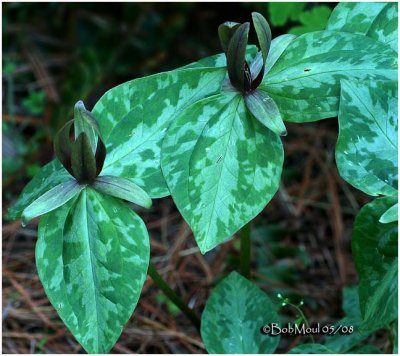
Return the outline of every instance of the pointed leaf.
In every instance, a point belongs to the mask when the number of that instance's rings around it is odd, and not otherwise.
[[[393,222],[398,221],[398,203],[397,203],[391,207],[383,213],[379,220],[379,222],[384,224]]]
[[[68,172],[73,176],[73,172],[71,162],[72,151],[71,146],[72,148],[72,143],[70,139],[70,134],[71,128],[75,121],[71,120],[65,124],[56,135],[54,141],[54,149],[56,156],[61,163]]]
[[[78,194],[85,186],[80,184],[74,179],[62,183],[54,187],[42,195],[23,210],[22,217],[22,225],[25,226],[29,221],[38,216],[45,214],[58,208],[66,203]]]
[[[237,273],[233,271],[229,276],[222,280],[215,288],[208,299],[202,315],[201,326],[201,335],[208,353],[213,354],[272,354],[278,345],[279,341],[279,336],[270,336],[262,334],[260,330],[262,326],[272,323],[280,324],[280,319],[272,302],[266,294],[254,284]]]
[[[291,42],[268,73],[264,76],[263,83],[257,88],[267,92],[276,103],[285,121],[298,122],[307,122],[337,116],[340,91],[340,79],[357,80],[397,80],[397,54],[390,47],[365,36],[343,32],[321,31],[306,34],[298,37]]]
[[[40,170],[28,184],[24,188],[14,206],[9,209],[7,213],[7,218],[13,220],[20,218],[23,210],[33,202],[49,190],[54,187],[73,178],[64,168],[58,160],[53,160],[40,169]]]
[[[170,126],[163,142],[161,162],[164,175],[175,203],[182,215],[193,231],[200,250],[204,253],[225,241],[261,211],[273,197],[278,188],[283,162],[283,150],[279,137],[263,126],[247,112],[243,98],[238,93],[224,93],[196,102],[180,114]]]
[[[73,144],[72,149],[72,168],[74,175],[78,182],[85,183],[92,183],[96,176],[96,163],[89,140],[85,133],[81,133],[78,137]]]
[[[180,70],[139,79],[114,88],[103,97],[96,106],[94,111],[98,112],[101,105],[110,109],[105,111],[107,115],[118,114],[117,108],[121,109],[121,103],[126,103],[126,107],[136,102],[141,104],[134,107],[130,107],[128,112],[119,117],[115,116],[115,126],[107,140],[107,155],[102,174],[128,178],[146,191],[153,199],[169,195],[169,191],[162,173],[160,165],[160,156],[161,144],[167,129],[178,113],[197,100],[220,91],[223,80],[226,74],[226,70],[222,68],[200,68]],[[100,124],[104,124],[104,121],[99,120]],[[105,125],[103,130],[107,130]]]
[[[397,52],[398,12],[397,3],[386,3],[382,2],[378,3],[364,2],[344,2],[338,4],[333,11],[327,25],[327,30],[332,30],[349,32],[362,34],[375,39],[390,46],[393,50]]]
[[[149,258],[149,238],[144,223],[127,205],[120,201],[87,188],[77,197],[58,209],[44,216],[41,220],[39,228],[39,237],[36,248],[36,260],[39,276],[48,297],[62,319],[74,336],[88,353],[108,353],[119,337],[125,323],[129,320],[136,305],[147,274]]]
[[[258,120],[265,126],[271,130],[275,133],[281,136],[286,136],[287,132],[278,108],[274,101],[264,92],[260,90],[256,90],[249,94],[245,98],[246,106],[253,115]]]
[[[151,198],[150,198],[145,191],[131,181],[125,178],[112,176],[98,176],[93,184],[93,188],[102,193],[116,197],[136,204],[146,208],[150,208],[152,204]]]
[[[262,54],[264,66],[267,59],[271,44],[271,38],[272,38],[270,26],[264,17],[260,14],[256,12],[252,13],[253,24],[255,29]]]
[[[398,150],[397,127],[397,82],[358,82],[342,81],[339,115],[339,135],[336,148],[336,161],[340,175],[352,185],[370,195],[397,195],[398,171],[397,154]]]
[[[360,304],[362,316],[364,321],[363,326],[363,330],[376,329],[387,325],[397,318],[397,289],[398,260],[397,253],[398,249],[397,244],[397,222],[383,224],[379,223],[379,219],[384,212],[392,205],[397,198],[379,198],[364,206],[360,211],[353,226],[352,249],[354,259],[360,282],[359,288]]]
[[[229,44],[232,37],[236,30],[240,25],[240,23],[232,22],[229,21],[222,24],[218,27],[218,32],[221,45],[225,53],[226,52],[228,51]]]
[[[248,40],[248,35],[250,24],[247,22],[239,26],[239,27],[234,34],[231,40],[228,48],[227,57],[227,65],[229,77],[231,82],[233,86],[239,90],[243,90],[245,80],[244,76],[245,62],[245,58],[246,48]]]

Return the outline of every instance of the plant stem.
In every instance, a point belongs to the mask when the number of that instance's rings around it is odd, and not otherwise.
[[[148,270],[148,273],[154,282],[172,302],[186,315],[198,330],[200,330],[200,320],[194,312],[193,310],[189,308],[177,294],[171,289],[167,283],[157,271],[154,266],[150,262]]]
[[[241,274],[248,279],[250,279],[250,273],[251,251],[251,222],[249,222],[241,229],[240,236],[240,264]]]
[[[302,311],[300,307],[291,303],[286,303],[296,309],[300,315],[306,325],[307,328],[310,328],[310,326],[307,319]],[[310,338],[313,344],[315,341],[312,334],[309,334]]]

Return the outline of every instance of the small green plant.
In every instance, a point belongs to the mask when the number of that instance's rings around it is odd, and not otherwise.
[[[21,218],[24,224],[41,214],[36,254],[38,272],[49,299],[65,323],[87,352],[104,354],[112,348],[135,307],[147,273],[177,307],[199,328],[207,351],[211,353],[274,353],[280,338],[261,334],[260,328],[267,323],[280,323],[279,308],[284,303],[294,306],[299,315],[297,323],[308,321],[299,306],[286,299],[276,303],[250,281],[251,239],[251,221],[271,200],[279,187],[284,155],[281,136],[288,134],[284,122],[309,122],[339,116],[340,131],[337,148],[337,163],[342,176],[352,184],[372,195],[386,195],[363,207],[354,225],[353,251],[360,280],[360,287],[345,291],[343,308],[348,316],[339,322],[357,325],[360,334],[327,337],[324,344],[302,344],[290,352],[356,352],[360,342],[378,328],[391,326],[397,315],[397,229],[396,225],[397,165],[397,6],[393,4],[338,4],[329,20],[327,30],[307,33],[300,36],[289,34],[273,39],[268,23],[259,13],[252,13],[252,20],[259,47],[248,45],[249,23],[226,22],[217,29],[223,52],[175,70],[129,81],[106,92],[89,113],[80,101],[75,106],[74,120],[67,123],[55,138],[56,159],[45,166],[25,188],[16,204],[8,213],[10,218]],[[122,199],[149,208],[152,199],[171,195],[180,212],[191,228],[201,252],[206,253],[229,239],[240,230],[241,275],[234,272],[217,284],[208,300],[199,325],[199,318],[173,291],[149,263],[149,237],[144,223]],[[347,307],[350,299],[355,308]],[[73,128],[74,140],[69,139]]]

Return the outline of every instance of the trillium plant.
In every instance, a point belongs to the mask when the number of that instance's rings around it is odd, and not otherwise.
[[[39,276],[48,297],[63,321],[85,350],[90,353],[107,353],[113,347],[134,310],[147,274],[199,329],[206,349],[211,353],[274,353],[280,338],[265,334],[259,328],[270,323],[281,325],[279,310],[282,306],[291,305],[301,311],[286,298],[271,298],[250,280],[251,222],[267,205],[279,188],[284,158],[281,136],[290,135],[284,122],[301,123],[339,117],[339,132],[336,150],[336,160],[340,174],[351,185],[376,198],[361,209],[353,225],[352,249],[360,285],[343,290],[343,309],[346,316],[337,324],[354,326],[357,330],[350,335],[337,335],[325,338],[323,344],[305,343],[292,349],[290,353],[358,353],[362,340],[379,328],[388,328],[397,334],[397,196],[398,192],[397,135],[397,3],[340,3],[333,11],[326,30],[297,36],[288,34],[273,38],[268,23],[260,13],[252,13],[250,23],[225,22],[217,29],[223,52],[177,69],[130,81],[108,90],[89,113],[80,100],[75,107],[74,118],[62,127],[54,141],[56,159],[44,166],[26,187],[8,216],[25,224],[34,217],[41,216],[36,251],[36,263]],[[179,211],[190,227],[200,251],[206,253],[240,232],[241,250],[241,273],[233,272],[215,286],[207,302],[200,321],[165,282],[149,262],[149,237],[144,223],[134,211],[137,205],[150,209],[151,200],[171,196]],[[256,34],[257,46],[247,44],[250,31]]]

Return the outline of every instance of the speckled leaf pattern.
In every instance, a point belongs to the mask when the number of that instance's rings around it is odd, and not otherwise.
[[[336,161],[340,175],[352,185],[370,195],[397,195],[398,174],[397,151],[398,143],[397,134],[398,130],[397,117],[397,82],[393,81],[379,82],[358,82],[342,81],[341,90],[341,97],[339,113],[339,135],[336,150]]]
[[[85,350],[90,353],[107,353],[115,343],[120,335],[124,324],[129,320],[136,305],[147,274],[149,258],[149,237],[143,221],[126,205],[120,201],[111,197],[102,195],[88,187],[78,196],[60,208],[46,215],[41,219],[39,227],[39,237],[36,248],[36,260],[39,276],[48,297],[64,322]]]
[[[342,2],[337,5],[333,11],[327,25],[327,30],[332,30],[356,33],[362,34],[375,39],[390,46],[393,50],[397,51],[398,13],[397,2],[390,3],[352,2]]]
[[[243,98],[235,93],[224,93],[199,101],[191,106],[177,117],[168,130],[162,149],[162,169],[174,200],[179,210],[192,229],[201,252],[205,253],[229,238],[262,210],[273,197],[278,188],[283,164],[283,149],[279,137],[263,126],[246,110]]]
[[[7,215],[8,218],[14,220],[20,218],[24,209],[49,190],[60,184],[73,178],[65,169],[58,160],[54,160],[42,167],[38,173],[34,177],[25,187],[21,193],[15,205],[8,210]]]
[[[340,85],[340,79],[363,80],[397,80],[397,53],[388,46],[363,35],[330,31],[320,31],[305,34],[294,39],[288,46],[271,69],[265,76],[259,89],[266,91],[271,98],[275,101],[284,120],[294,122],[307,122],[337,116],[339,103]]]
[[[388,45],[397,52],[398,50],[398,3],[393,2],[386,5],[376,18],[372,24],[366,35]]]
[[[356,33],[362,34],[366,34],[374,21],[379,14],[385,7],[386,3],[382,2],[378,3],[366,2],[340,2],[332,12],[327,25],[327,30],[333,30]]]
[[[145,190],[153,198],[159,198],[169,195],[169,191],[162,173],[160,165],[160,157],[161,143],[168,127],[178,113],[194,102],[220,91],[225,74],[225,69],[207,68],[199,68],[174,71],[132,81],[111,90],[96,104],[96,108],[100,107],[105,99],[104,105],[116,106],[119,101],[127,101],[126,106],[140,103],[123,116],[112,123],[114,127],[107,140],[107,155],[102,174],[128,178]],[[129,90],[124,99],[121,91]],[[114,111],[106,109],[107,117]],[[105,125],[101,118],[100,123],[105,131]],[[116,101],[113,105],[112,100]]]
[[[260,353],[272,354],[278,345],[279,341],[279,336],[269,336],[261,333],[261,327],[267,324],[274,323],[280,324],[280,320],[273,304],[267,295],[253,283],[235,272],[232,272],[229,276],[222,280],[215,288],[208,299],[202,315],[201,326],[201,336],[206,348],[207,352],[211,354],[256,354]]]
[[[397,253],[398,249],[397,237],[398,233],[397,226],[397,222],[385,224],[379,223],[380,216],[395,202],[396,198],[388,197],[383,198],[378,198],[363,207],[358,214],[353,227],[352,246],[352,250],[360,282],[359,287],[360,307],[364,322],[362,327],[364,330],[371,329],[375,329],[387,325],[392,321],[397,318],[397,297],[398,289],[397,285],[398,263]]]

